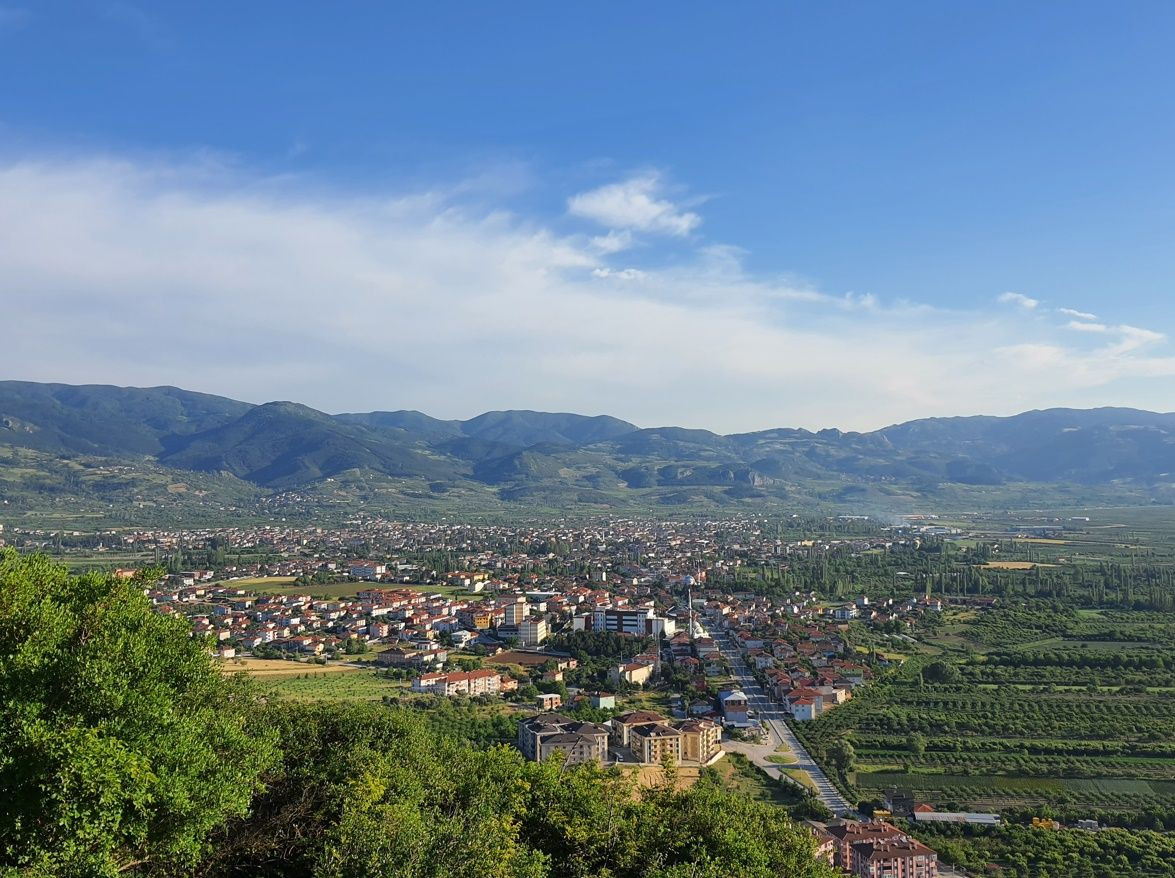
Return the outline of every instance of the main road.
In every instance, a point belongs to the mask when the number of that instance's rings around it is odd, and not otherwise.
[[[858,817],[855,809],[834,786],[785,721],[783,708],[765,692],[746,667],[736,645],[728,633],[716,625],[709,633],[732,668],[732,674],[740,689],[747,695],[749,704],[756,712],[761,723],[768,733],[766,744],[742,744],[738,742],[726,742],[727,749],[742,753],[771,777],[797,781],[782,772],[780,764],[769,760],[783,744],[787,746],[795,761],[785,767],[806,774],[816,791],[819,800],[837,816]]]

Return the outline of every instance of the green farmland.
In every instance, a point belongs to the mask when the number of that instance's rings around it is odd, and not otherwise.
[[[937,652],[916,657],[838,709],[799,729],[818,755],[828,754],[837,739],[847,736],[855,754],[845,780],[862,799],[881,798],[889,788],[904,789],[937,807],[996,810],[1046,806],[1122,812],[1175,808],[1175,638],[1170,614],[1148,611],[1106,610],[1093,614],[1040,602],[978,612],[948,613],[933,635]]]

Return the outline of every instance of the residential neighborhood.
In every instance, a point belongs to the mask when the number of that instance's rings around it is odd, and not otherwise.
[[[366,665],[406,681],[398,696],[499,703],[516,718],[516,746],[528,759],[627,766],[708,768],[732,751],[752,754],[754,765],[783,784],[799,783],[767,758],[777,748],[801,754],[799,773],[810,772],[817,798],[835,815],[855,815],[785,724],[810,722],[847,703],[884,668],[884,659],[863,655],[852,644],[848,626],[870,624],[901,632],[921,615],[942,609],[938,599],[853,597],[835,603],[798,591],[782,597],[737,588],[739,567],[752,563],[786,569],[790,559],[878,550],[876,538],[817,543],[808,539],[786,543],[750,528],[741,539],[717,538],[699,524],[630,522],[551,531],[367,522],[345,540],[338,532],[262,529],[249,532],[121,535],[119,540],[148,543],[160,554],[195,545],[222,545],[209,565],[169,571],[145,588],[158,613],[183,617],[225,663],[256,657],[322,665]],[[861,829],[852,841],[835,847],[829,860],[854,875],[935,878],[933,852],[894,830]],[[266,560],[233,561],[234,548],[241,556],[264,554]],[[874,837],[885,839],[866,851],[861,844]],[[834,820],[827,832],[843,833]]]

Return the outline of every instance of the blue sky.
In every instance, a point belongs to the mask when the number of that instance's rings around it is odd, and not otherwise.
[[[27,3],[0,6],[0,205],[0,271],[9,278],[9,311],[54,344],[7,349],[0,366],[9,377],[141,384],[172,383],[249,399],[294,398],[328,410],[411,407],[450,417],[506,406],[607,412],[645,424],[670,422],[728,430],[780,425],[870,427],[921,415],[1014,411],[1051,405],[1128,404],[1170,410],[1175,388],[1175,239],[1175,4],[1155,2],[714,4]],[[212,358],[195,349],[180,363],[154,348],[159,327],[181,325],[210,340]],[[53,345],[77,348],[77,357],[47,357]],[[99,327],[121,347],[93,345]],[[306,314],[340,310],[307,326]]]

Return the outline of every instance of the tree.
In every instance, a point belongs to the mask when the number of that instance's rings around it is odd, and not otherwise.
[[[205,643],[192,638],[186,622],[154,613],[143,592],[147,580],[125,581],[98,572],[76,578],[44,557],[22,557],[10,549],[0,553],[0,790],[0,866],[39,873],[110,876],[145,863],[193,864],[209,831],[232,816],[246,814],[261,772],[276,757],[272,736],[250,731],[255,699],[244,679],[220,674]]]
[[[932,683],[954,683],[960,681],[961,673],[957,666],[941,660],[937,660],[926,665],[922,673],[925,680]]]
[[[844,779],[852,771],[855,763],[855,751],[846,735],[837,738],[828,751],[828,756],[832,765]]]
[[[921,756],[925,754],[927,744],[925,736],[917,732],[913,732],[907,738],[907,749],[913,754],[917,756]]]

